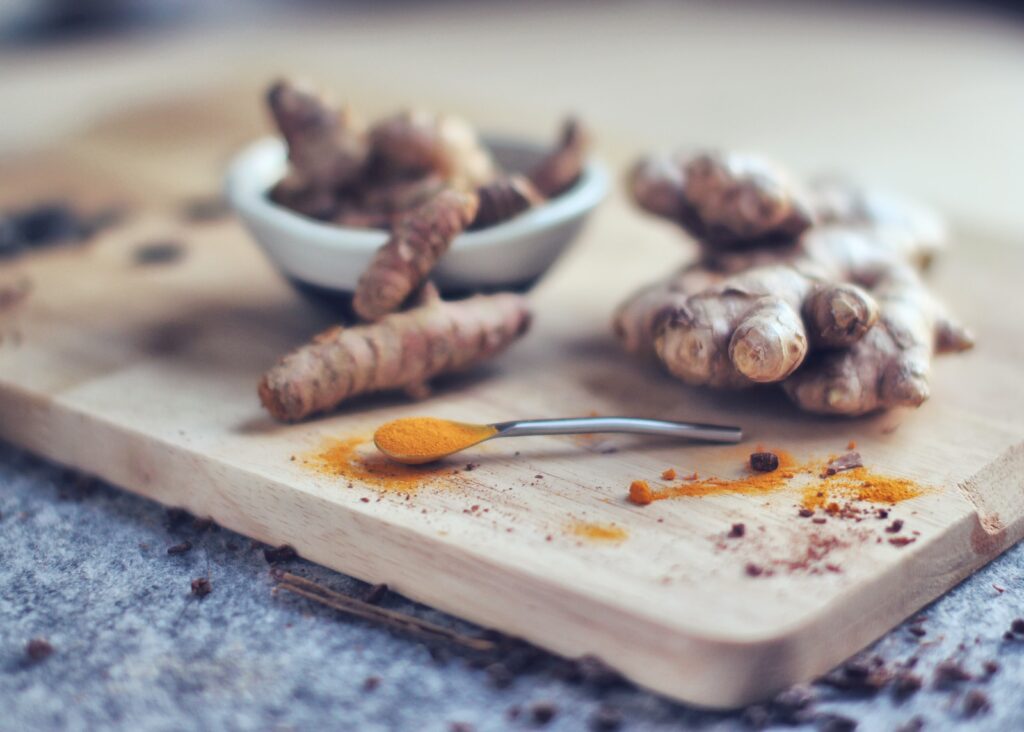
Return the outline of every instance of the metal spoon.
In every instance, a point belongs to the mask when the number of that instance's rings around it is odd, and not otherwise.
[[[736,443],[742,440],[742,432],[739,427],[627,417],[588,417],[578,418],[512,421],[490,424],[474,424],[427,418],[397,420],[378,429],[374,436],[375,445],[391,459],[408,464],[420,464],[435,461],[490,439],[505,437],[591,433],[629,433],[665,436],[712,442]],[[389,428],[415,426],[425,430],[442,427],[457,428],[459,437],[446,444],[444,450],[429,452],[408,452],[387,439]]]

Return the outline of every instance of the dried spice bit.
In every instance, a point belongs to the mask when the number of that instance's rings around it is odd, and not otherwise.
[[[224,196],[217,194],[199,196],[187,199],[180,205],[180,215],[186,221],[196,223],[207,223],[225,218],[231,214],[231,207]]]
[[[820,713],[815,716],[818,732],[852,732],[857,728],[858,724],[855,720],[845,716],[833,713]]]
[[[479,202],[478,210],[468,229],[475,230],[485,228],[512,219],[527,210],[543,202],[544,198],[529,179],[521,175],[514,174],[499,177],[477,188],[476,192]]]
[[[1014,634],[1024,635],[1024,618],[1017,618],[1012,621],[1010,629]]]
[[[831,476],[841,472],[864,466],[860,453],[854,451],[850,451],[840,456],[830,459],[825,468],[821,477]]]
[[[764,572],[764,568],[761,566],[754,563],[747,563],[745,566],[745,574],[751,577],[756,577],[761,576]]]
[[[966,717],[973,717],[979,714],[987,713],[991,708],[991,704],[987,695],[982,691],[978,689],[974,689],[965,694],[963,705],[963,712]]]
[[[822,682],[835,688],[866,695],[873,695],[877,693],[890,681],[891,674],[880,657],[876,657],[869,661],[858,659],[849,661],[831,672],[821,679]]]
[[[179,260],[184,256],[185,250],[181,242],[174,240],[163,240],[146,243],[138,246],[134,251],[132,257],[135,264],[139,266],[144,266],[168,264]]]
[[[369,604],[374,605],[381,601],[389,591],[388,585],[383,583],[379,583],[372,586],[364,596],[363,601]]]
[[[889,515],[889,511],[885,509],[877,509],[875,513],[877,518],[881,520],[887,519]]]
[[[361,125],[347,108],[340,109],[308,83],[289,80],[280,80],[272,85],[267,93],[267,102],[273,117],[288,147],[288,158],[295,175],[305,184],[316,190],[332,191],[342,188],[356,179],[364,169],[369,157],[368,143]]]
[[[946,660],[937,665],[935,669],[933,681],[935,688],[940,689],[950,689],[963,682],[969,681],[973,678],[971,674],[964,669],[958,662],[951,660]]]
[[[993,660],[988,660],[983,663],[983,670],[986,678],[989,678],[996,674],[1000,669],[1000,664]]]
[[[25,653],[28,659],[33,663],[42,661],[54,653],[54,648],[50,642],[43,638],[34,638],[29,640],[25,647]]]
[[[450,732],[475,732],[475,728],[472,724],[465,722],[451,722],[449,726]]]
[[[901,671],[894,675],[892,682],[892,691],[894,698],[898,701],[903,701],[919,691],[923,685],[923,681],[921,677],[908,671]]]
[[[915,716],[902,725],[895,729],[894,732],[920,732],[924,729],[925,723],[923,717]]]
[[[915,624],[908,627],[908,631],[913,635],[917,637],[922,637],[926,635],[926,631],[924,627]]]
[[[550,702],[544,701],[533,703],[529,708],[529,712],[532,719],[537,725],[546,725],[557,715],[558,709],[556,705]]]
[[[807,518],[814,516],[814,511],[810,509],[804,508],[798,509],[798,514],[800,517]]]
[[[751,469],[757,472],[771,472],[779,469],[779,458],[774,452],[755,452],[750,455],[749,459]]]
[[[916,538],[912,537],[901,536],[897,537],[889,538],[888,543],[899,548],[906,546],[916,541]]]
[[[287,355],[263,376],[258,389],[262,403],[273,416],[280,420],[295,421],[316,413],[332,409],[347,399],[365,393],[403,389],[416,396],[425,396],[429,380],[440,374],[461,371],[498,354],[527,331],[530,323],[530,306],[524,296],[508,293],[476,296],[456,302],[442,302],[434,290],[420,307],[386,316],[376,324],[345,329],[337,327],[320,334],[310,343]]]
[[[733,538],[742,538],[745,534],[745,525],[742,523],[733,523],[728,534],[728,537]]]
[[[604,703],[589,720],[589,727],[594,732],[614,732],[622,727],[623,721],[623,715],[619,709]]]
[[[262,551],[266,562],[272,564],[294,560],[298,557],[296,550],[290,545],[284,544],[274,548],[267,547]]]
[[[540,194],[547,198],[552,198],[572,187],[582,173],[590,143],[589,136],[579,119],[569,118],[563,124],[558,142],[554,150],[547,154],[529,174],[528,177]]]
[[[362,685],[363,692],[371,692],[376,690],[380,686],[382,679],[378,676],[369,676],[364,681]]]
[[[903,520],[899,519],[895,519],[892,523],[885,528],[886,533],[898,533],[902,529],[904,524]]]
[[[390,239],[378,250],[370,264],[358,281],[352,302],[353,310],[365,321],[376,321],[388,314],[397,311],[424,281],[456,236],[463,231],[476,215],[478,204],[477,195],[451,190],[441,192],[421,205],[400,217],[392,229]]]
[[[637,505],[648,505],[654,501],[653,493],[647,482],[642,480],[635,480],[630,484],[628,500]]]
[[[191,580],[191,593],[195,596],[201,598],[206,596],[212,592],[212,583],[208,577],[202,577]]]
[[[54,245],[87,241],[100,231],[115,224],[120,220],[122,213],[118,208],[111,208],[91,214],[79,213],[68,201],[52,200],[32,205],[25,208],[6,212],[0,212],[0,259],[20,255],[28,250]]]
[[[192,543],[187,540],[171,546],[167,548],[166,553],[169,555],[180,555],[189,552],[193,547]]]
[[[661,473],[661,478],[665,480],[674,480],[677,476],[676,472],[674,468],[668,468]]]

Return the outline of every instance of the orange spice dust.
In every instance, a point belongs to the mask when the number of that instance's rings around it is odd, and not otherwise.
[[[331,439],[319,450],[304,457],[304,464],[322,474],[341,478],[369,485],[382,490],[409,493],[428,483],[446,483],[450,485],[459,482],[460,476],[449,466],[430,465],[426,466],[413,466],[396,463],[374,450],[371,441],[364,437],[351,437],[343,439]]]
[[[624,541],[628,536],[628,532],[622,528],[613,524],[592,523],[580,521],[576,521],[571,524],[569,528],[570,533],[580,537],[595,541],[616,542]]]
[[[917,497],[925,493],[926,489],[909,479],[885,476],[860,467],[826,476],[822,474],[824,465],[815,460],[799,465],[789,453],[781,450],[767,450],[775,453],[779,459],[779,466],[775,471],[761,473],[753,471],[747,463],[745,475],[736,479],[708,478],[689,482],[663,488],[652,488],[646,480],[635,480],[630,484],[628,500],[637,505],[647,505],[655,501],[671,498],[696,497],[718,494],[759,495],[790,487],[799,475],[802,480],[793,487],[801,487],[801,508],[837,513],[842,510],[841,504],[856,501],[878,504],[894,504]],[[762,446],[757,445],[756,452],[767,451]],[[690,476],[683,476],[683,480],[690,480]],[[811,480],[807,485],[802,481]]]
[[[835,514],[839,509],[839,500],[894,504],[920,496],[925,492],[923,488],[909,479],[884,476],[874,473],[863,466],[825,477],[820,483],[804,487],[801,507],[811,510],[822,509]]]
[[[374,434],[374,442],[377,448],[394,460],[408,464],[420,464],[435,461],[447,455],[474,445],[496,434],[497,428],[486,424],[470,424],[429,417],[414,417],[395,420],[379,427]]]
[[[645,505],[654,501],[679,497],[696,497],[720,493],[751,495],[771,492],[783,487],[804,466],[797,466],[792,456],[785,451],[773,450],[779,459],[779,468],[770,472],[754,472],[747,465],[747,474],[738,479],[731,480],[712,477],[654,491],[643,481],[634,481],[630,488],[629,500],[638,505]]]

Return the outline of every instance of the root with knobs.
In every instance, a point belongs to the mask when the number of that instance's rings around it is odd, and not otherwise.
[[[526,300],[517,294],[478,295],[462,301],[442,302],[431,289],[425,296],[426,303],[404,312],[388,315],[376,323],[348,328],[335,327],[319,335],[310,343],[287,355],[264,375],[259,385],[259,397],[266,408],[277,420],[294,421],[333,409],[345,400],[366,393],[396,390],[404,390],[416,397],[426,396],[430,379],[441,374],[463,370],[494,356],[525,333],[530,323],[530,313]]]

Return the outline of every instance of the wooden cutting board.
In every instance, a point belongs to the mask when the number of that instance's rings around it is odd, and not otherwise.
[[[633,212],[617,193],[595,217],[583,238],[532,293],[537,315],[534,331],[492,366],[440,385],[432,399],[413,404],[395,396],[363,400],[330,417],[295,426],[275,425],[259,407],[254,384],[275,358],[331,322],[330,314],[302,299],[278,277],[234,220],[190,224],[173,211],[180,196],[212,190],[227,154],[263,127],[246,95],[189,100],[115,119],[49,153],[4,163],[0,205],[9,206],[63,193],[84,206],[129,200],[135,215],[90,243],[0,264],[0,286],[30,281],[30,295],[0,312],[0,431],[2,438],[166,504],[182,507],[261,541],[294,546],[302,556],[482,624],[516,634],[564,655],[596,654],[637,682],[675,698],[718,708],[744,704],[825,671],[958,582],[1024,535],[1024,392],[1020,387],[1024,330],[1009,306],[1019,301],[1024,248],[977,228],[962,228],[959,244],[936,273],[937,287],[977,333],[978,349],[937,363],[933,399],[921,409],[850,421],[803,416],[772,390],[729,395],[689,389],[619,352],[608,328],[611,309],[626,293],[686,256],[674,232]],[[479,467],[406,493],[384,492],[314,471],[303,459],[330,438],[369,434],[379,422],[417,413],[479,421],[595,414],[635,415],[742,424],[750,439],[740,447],[683,445],[626,438],[534,438],[493,442],[451,464],[454,470],[470,460]],[[755,496],[726,493],[634,506],[625,500],[629,483],[638,478],[657,484],[664,468],[734,478],[756,443],[790,451],[798,461],[819,461],[843,450],[852,439],[873,471],[912,479],[929,489],[923,496],[890,509],[914,543],[897,548],[881,519],[809,521],[796,515],[802,492],[794,486]],[[181,240],[187,256],[164,265],[138,266],[133,255],[140,243]],[[618,540],[601,540],[576,532],[592,524],[616,526]],[[628,149],[605,139],[604,156],[621,165]],[[773,570],[770,576],[748,577],[749,562]],[[733,523],[746,525],[744,538],[725,538]],[[804,561],[823,542],[828,556]]]

